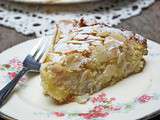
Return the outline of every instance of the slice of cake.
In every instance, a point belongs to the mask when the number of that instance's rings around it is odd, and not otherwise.
[[[41,76],[44,93],[48,95],[54,99],[59,103],[64,103],[74,101],[77,97],[97,92],[110,85],[112,85],[126,77],[134,73],[137,73],[142,71],[144,67],[145,63],[143,56],[147,54],[147,43],[145,39],[141,36],[125,30],[122,30],[110,27],[104,24],[87,23],[82,19],[79,21],[64,21],[57,26],[56,36],[55,37],[48,53],[45,61],[42,65],[41,70]]]

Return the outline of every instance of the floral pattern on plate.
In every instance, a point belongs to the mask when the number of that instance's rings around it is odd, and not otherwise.
[[[7,83],[15,77],[17,73],[22,67],[22,63],[18,58],[14,58],[12,59],[6,64],[4,64],[0,65],[0,84],[6,84]],[[24,76],[21,80],[21,83],[25,78]]]
[[[38,115],[44,115],[46,114],[55,116],[62,119],[68,120],[78,117],[79,120],[101,120],[110,117],[113,113],[117,112],[121,112],[126,113],[134,109],[134,107],[143,104],[145,104],[154,100],[159,100],[160,98],[160,94],[155,93],[149,94],[144,94],[137,97],[131,102],[126,103],[122,103],[115,98],[117,97],[109,97],[107,94],[107,93],[102,92],[92,97],[91,98],[88,102],[92,103],[91,104],[93,109],[89,110],[89,112],[85,113],[68,113],[62,112],[56,111],[58,112],[41,113],[36,112],[33,114]],[[8,64],[4,64],[0,65],[0,77],[1,81],[0,82],[1,84],[5,84],[14,78],[19,70],[22,68],[22,62],[16,58],[14,58],[10,60]],[[23,76],[22,81],[26,79]]]

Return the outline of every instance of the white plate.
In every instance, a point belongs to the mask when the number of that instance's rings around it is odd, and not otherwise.
[[[90,120],[94,118],[94,120],[133,120],[141,118],[154,112],[160,109],[160,76],[159,72],[160,68],[160,45],[152,41],[148,41],[149,55],[145,57],[146,63],[145,69],[140,73],[129,77],[120,82],[113,86],[107,88],[93,95],[88,102],[84,104],[72,103],[67,104],[63,105],[55,105],[51,99],[43,95],[39,75],[34,75],[34,74],[26,76],[24,84],[19,86],[15,91],[13,95],[9,100],[0,110],[4,114],[10,116],[19,120]],[[38,40],[44,38],[38,38],[40,39],[31,40],[18,45],[11,48],[7,50],[0,54],[0,64],[8,63],[9,60],[16,57],[22,61],[23,59],[34,45],[36,44]],[[0,88],[4,86],[9,80],[8,73],[10,77],[14,76],[14,72],[19,65],[12,59],[12,66],[6,65],[0,66]],[[46,39],[51,39],[51,37],[46,37]]]
[[[81,3],[90,2],[99,1],[97,0],[9,0],[12,1],[20,2],[31,3],[37,3],[50,4],[66,4],[77,3]]]

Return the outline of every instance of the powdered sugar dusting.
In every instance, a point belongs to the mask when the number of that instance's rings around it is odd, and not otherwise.
[[[69,44],[64,41],[63,42],[59,42],[55,47],[54,51],[57,52],[65,53],[71,51],[76,51],[74,50],[81,51],[88,50],[89,44],[88,43],[80,44],[81,45],[77,44]]]
[[[58,42],[54,45],[54,50],[53,52],[59,53],[61,54],[54,55],[52,59],[54,63],[55,62],[63,62],[64,59],[66,54],[70,54],[79,52],[84,53],[85,51],[90,52],[92,52],[92,48],[96,47],[94,46],[99,46],[101,49],[101,46],[106,46],[103,48],[107,50],[105,51],[111,51],[115,48],[118,48],[123,45],[126,40],[128,40],[133,37],[139,41],[143,41],[141,40],[145,39],[137,34],[135,34],[130,31],[123,30],[111,27],[104,24],[98,23],[94,25],[80,27],[74,23],[79,23],[77,22],[72,22],[66,21],[70,24],[65,24],[61,23],[59,27],[58,25],[58,28],[61,34],[60,34],[58,38]],[[81,65],[86,63],[92,60],[85,57],[82,57],[78,63],[73,65],[74,67],[74,69],[76,65],[77,70]],[[65,28],[66,26],[67,30],[65,32]],[[93,61],[95,59],[91,57]]]

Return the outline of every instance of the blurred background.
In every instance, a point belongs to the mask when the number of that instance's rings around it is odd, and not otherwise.
[[[151,39],[155,41],[160,42],[160,11],[160,0],[155,1],[151,0],[129,0],[131,1],[123,0],[105,0],[89,3],[66,4],[54,5],[35,4],[17,3],[9,3],[4,1],[0,2],[0,42],[1,46],[0,48],[0,52],[12,46],[25,41],[33,38],[52,34],[52,25],[57,21],[61,19],[76,19],[87,16],[89,20],[94,18],[100,22],[105,22],[109,24],[117,27],[121,27],[141,34],[147,38]]]

